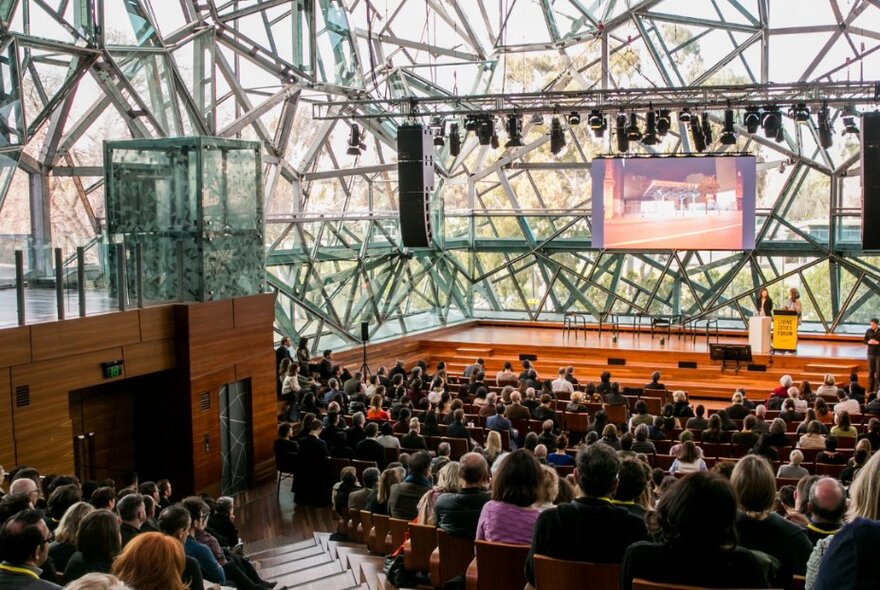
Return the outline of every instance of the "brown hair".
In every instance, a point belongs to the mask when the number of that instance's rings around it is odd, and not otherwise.
[[[183,584],[181,578],[185,564],[185,556],[182,544],[174,538],[157,532],[147,532],[136,535],[127,545],[124,550],[113,563],[112,572],[122,580],[137,590],[185,590],[189,587]]]
[[[509,454],[503,459],[499,468],[493,479],[492,490],[492,499],[522,507],[531,506],[539,499],[543,483],[543,475],[540,464],[531,452],[524,449],[520,449]]]
[[[768,512],[772,509],[776,496],[775,477],[769,463],[761,457],[754,455],[747,455],[738,461],[731,476],[731,483],[736,494],[739,507],[745,512],[758,514]]]
[[[121,548],[120,529],[118,517],[111,511],[103,509],[98,509],[84,516],[80,523],[77,538],[77,548],[87,561],[113,560],[119,553]]]

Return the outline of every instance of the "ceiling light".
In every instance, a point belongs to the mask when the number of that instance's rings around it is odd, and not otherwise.
[[[480,146],[481,145],[490,145],[492,136],[494,133],[494,122],[491,116],[487,115],[483,115],[480,119],[477,125],[477,133]]]
[[[467,115],[465,118],[464,127],[466,131],[477,131],[479,122],[477,117],[472,115]]]
[[[844,115],[842,118],[844,129],[843,134],[859,134],[860,131],[855,121],[855,115]]]
[[[367,146],[363,141],[362,132],[360,126],[353,122],[351,125],[347,151],[347,155],[357,156],[361,155],[362,150],[366,150]]]
[[[506,120],[506,127],[508,136],[508,140],[505,144],[505,148],[518,147],[523,146],[521,135],[522,120],[521,115],[515,114],[508,114]]]
[[[569,125],[579,125],[580,123],[580,116],[578,112],[574,111],[572,111],[568,116],[568,121]]]
[[[616,131],[617,147],[619,152],[626,152],[629,148],[629,142],[626,129],[627,123],[627,116],[623,112],[616,115]]]
[[[734,123],[734,113],[732,109],[728,107],[725,111],[724,116],[724,123],[721,135],[720,136],[720,143],[724,145],[736,145],[736,133]]]
[[[558,117],[553,117],[551,122],[550,137],[550,150],[554,155],[559,153],[565,147],[566,143],[565,135]]]
[[[588,119],[588,123],[596,138],[603,137],[605,132],[607,129],[607,118],[597,109],[592,110]]]
[[[445,145],[444,133],[445,135],[445,121],[437,115],[430,120],[429,129],[433,137],[433,146],[442,147]]]
[[[808,106],[804,103],[798,103],[795,105],[793,105],[789,111],[789,114],[796,122],[804,124],[809,122],[810,118],[810,111]]]
[[[680,123],[690,123],[692,119],[692,116],[690,112],[689,108],[683,108],[679,114],[678,119]]]
[[[654,145],[658,143],[656,121],[656,113],[650,109],[646,115],[646,131],[641,141],[643,145]]]
[[[763,111],[761,124],[764,132],[764,136],[768,138],[774,138],[777,136],[782,124],[781,117],[781,112],[777,106],[767,106]]]
[[[702,128],[699,121],[698,117],[690,117],[689,121],[694,147],[697,152],[703,152],[706,148],[706,143]]]
[[[755,134],[761,125],[761,115],[759,107],[747,107],[743,120],[743,123],[746,127],[749,134]]]
[[[671,125],[671,117],[669,109],[660,109],[657,113],[656,123],[657,133],[661,137],[666,135],[670,129]]]
[[[636,113],[630,113],[630,122],[626,129],[627,138],[632,141],[641,141],[642,135],[638,125],[638,121]]]
[[[833,129],[829,122],[829,114],[827,104],[823,104],[818,113],[818,132],[819,142],[822,147],[827,149],[833,146]]]

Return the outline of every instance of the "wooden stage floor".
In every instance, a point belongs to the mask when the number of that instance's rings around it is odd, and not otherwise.
[[[525,347],[539,347],[543,346],[566,347],[575,351],[579,348],[588,349],[600,348],[605,350],[702,353],[708,354],[709,348],[704,335],[696,337],[696,341],[689,337],[682,337],[674,334],[661,346],[658,334],[652,339],[649,332],[635,333],[621,330],[617,342],[613,342],[610,330],[603,331],[601,337],[596,330],[564,332],[560,326],[532,326],[498,325],[479,323],[463,327],[459,330],[438,335],[431,340],[475,344],[520,344]],[[827,339],[810,336],[799,339],[797,357],[820,360],[844,359],[862,362],[866,360],[866,347],[860,340],[838,337]],[[718,342],[732,344],[748,344],[748,337],[744,334],[738,336],[722,335]],[[711,342],[716,342],[713,336]]]

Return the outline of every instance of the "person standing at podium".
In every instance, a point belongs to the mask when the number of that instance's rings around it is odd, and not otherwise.
[[[789,297],[786,301],[784,307],[785,310],[797,311],[798,320],[800,320],[802,312],[802,307],[799,292],[796,288],[793,287],[789,289]]]
[[[869,373],[868,393],[872,393],[876,391],[878,386],[878,377],[880,377],[880,329],[878,329],[878,319],[873,317],[870,321],[870,326],[865,334],[864,341],[867,346],[867,354]]]
[[[773,302],[769,295],[769,290],[764,286],[760,291],[757,307],[758,316],[763,316],[770,317],[773,309]]]

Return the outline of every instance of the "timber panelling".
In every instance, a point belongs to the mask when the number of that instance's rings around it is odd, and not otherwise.
[[[136,310],[41,324],[31,325],[31,349],[33,362],[68,356],[71,351],[86,352],[141,342],[139,314]]]
[[[12,415],[12,404],[10,369],[6,368],[0,368],[0,465],[4,466],[8,469],[17,464],[15,457],[15,449],[13,424]]]

